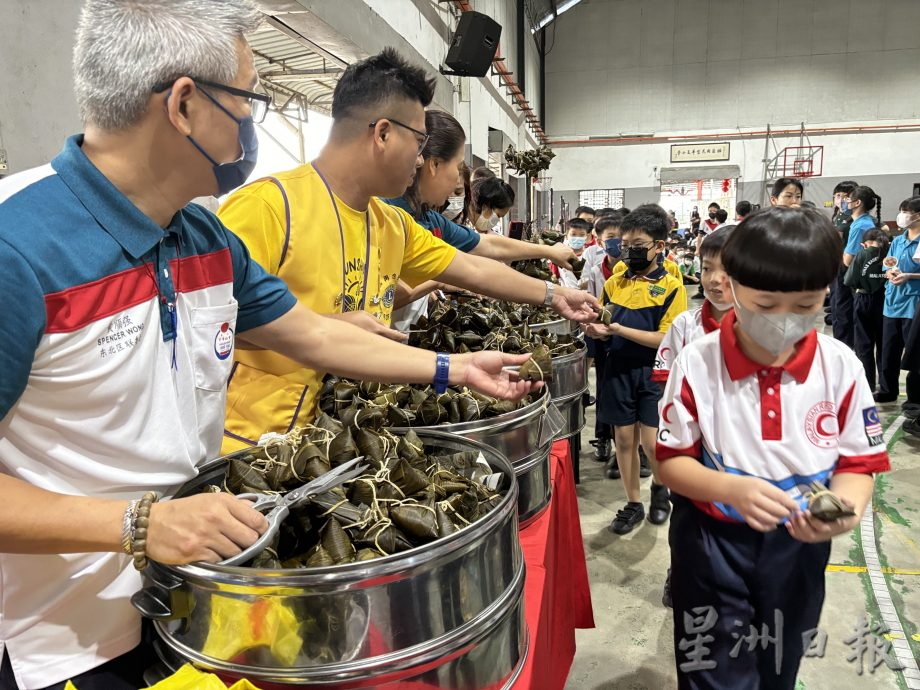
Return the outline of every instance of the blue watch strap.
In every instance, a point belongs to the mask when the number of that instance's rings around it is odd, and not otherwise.
[[[434,381],[434,386],[436,394],[442,394],[447,391],[449,374],[450,356],[446,353],[436,353],[436,369]]]

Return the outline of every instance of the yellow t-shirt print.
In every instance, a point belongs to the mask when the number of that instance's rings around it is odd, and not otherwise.
[[[416,223],[408,213],[373,197],[365,212],[350,207],[330,191],[312,165],[307,165],[251,183],[231,194],[218,211],[219,219],[244,242],[252,258],[269,272],[279,276],[301,303],[321,314],[352,313],[362,308],[389,326],[395,301],[395,287],[400,278],[412,286],[439,277],[456,256],[456,250]],[[234,371],[228,385],[224,454],[256,442],[266,432],[284,433],[315,418],[316,399],[324,372],[316,372],[274,352],[236,349]]]

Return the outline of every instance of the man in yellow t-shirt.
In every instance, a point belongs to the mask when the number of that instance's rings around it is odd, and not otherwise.
[[[342,74],[333,96],[332,113],[334,121],[328,143],[314,163],[252,183],[233,194],[219,210],[220,219],[244,241],[254,259],[268,271],[284,279],[298,300],[316,311],[398,339],[404,337],[388,328],[399,279],[413,286],[435,279],[502,299],[533,304],[548,303],[565,317],[583,321],[593,320],[597,300],[586,292],[545,285],[490,259],[460,253],[421,227],[405,212],[376,197],[397,197],[412,183],[426,139],[424,109],[433,98],[434,82],[421,69],[408,65],[394,50],[389,50],[351,66]],[[237,350],[228,390],[224,453],[255,443],[263,433],[287,431],[312,420],[323,372],[307,369],[297,362],[271,352]]]

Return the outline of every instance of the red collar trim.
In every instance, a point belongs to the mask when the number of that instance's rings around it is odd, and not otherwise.
[[[711,304],[707,299],[703,303],[701,310],[701,323],[705,333],[708,334],[720,329],[720,324],[714,317]]]
[[[787,372],[798,382],[802,383],[807,379],[817,348],[817,332],[813,330],[796,344],[796,349],[792,357],[780,367],[771,367],[760,364],[752,360],[740,349],[734,329],[736,321],[735,312],[731,311],[724,316],[720,325],[720,340],[723,356],[730,378],[735,381],[757,374],[760,370],[771,370],[780,369]]]
[[[608,257],[605,255],[606,256],[602,259],[601,266],[602,273],[605,279],[605,280],[611,278],[613,274],[613,270],[607,267]]]

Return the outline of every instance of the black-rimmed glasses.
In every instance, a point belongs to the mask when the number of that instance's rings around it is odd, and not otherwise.
[[[655,246],[654,241],[653,243],[631,244],[621,244],[621,251],[625,252],[634,249],[649,251]]]
[[[255,92],[246,90],[220,83],[194,77],[188,77],[198,85],[218,89],[228,93],[248,100],[251,110],[251,117],[255,123],[263,122],[272,99],[268,94]],[[153,89],[153,93],[160,93],[170,88],[175,80],[158,83]]]
[[[418,148],[418,154],[421,154],[425,147],[429,139],[429,135],[399,121],[389,117],[383,117],[370,123],[369,127],[374,128],[380,120],[386,120],[392,123],[410,131],[420,137]]]

